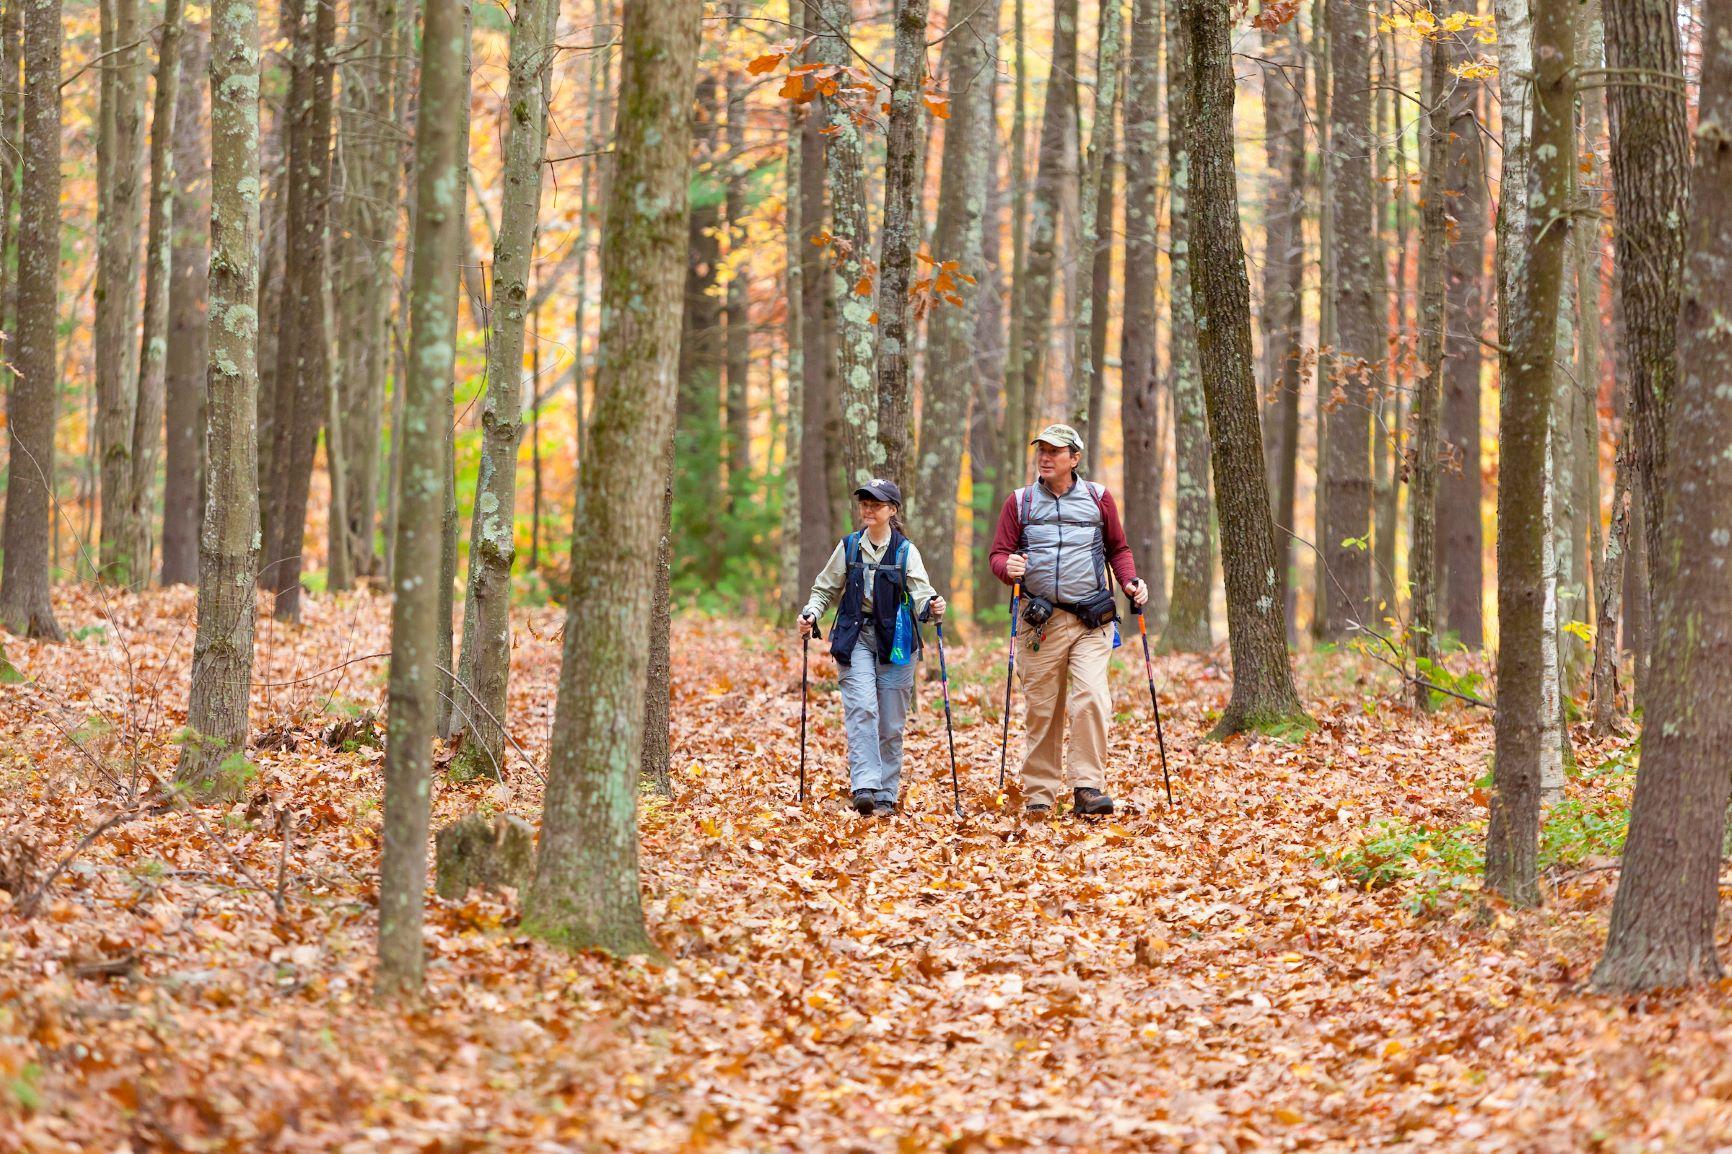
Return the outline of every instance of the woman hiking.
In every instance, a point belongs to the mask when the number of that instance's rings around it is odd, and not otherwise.
[[[897,811],[903,752],[903,732],[913,693],[914,659],[922,646],[915,620],[942,620],[946,602],[931,587],[919,550],[905,537],[898,513],[903,502],[899,488],[889,480],[875,479],[855,490],[861,529],[842,538],[815,582],[799,623],[801,637],[808,637],[832,602],[838,602],[830,649],[840,668],[853,807],[862,816],[890,817]]]

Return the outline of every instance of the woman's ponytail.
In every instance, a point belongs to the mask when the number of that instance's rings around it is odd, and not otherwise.
[[[906,537],[907,536],[906,527],[898,512],[892,512],[889,522],[891,528]]]

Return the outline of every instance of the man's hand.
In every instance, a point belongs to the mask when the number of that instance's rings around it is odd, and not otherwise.
[[[1026,573],[1028,564],[1026,554],[1012,553],[1006,560],[1006,574],[1012,581],[1020,581]]]
[[[815,623],[815,620],[809,615],[803,613],[799,619],[799,632],[802,638],[809,638],[812,634]]]
[[[1138,579],[1125,589],[1126,594],[1137,608],[1142,608],[1148,600],[1148,591],[1146,583],[1142,580]]]
[[[940,596],[935,595],[929,602],[927,611],[931,620],[937,622],[942,620],[946,607],[946,601]]]

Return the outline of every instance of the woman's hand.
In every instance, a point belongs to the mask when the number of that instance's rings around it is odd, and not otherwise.
[[[928,613],[932,621],[938,622],[942,620],[946,607],[946,601],[940,596],[935,595],[928,604]]]
[[[800,635],[803,639],[808,638],[812,635],[815,620],[809,615],[803,613],[799,619],[799,631]]]

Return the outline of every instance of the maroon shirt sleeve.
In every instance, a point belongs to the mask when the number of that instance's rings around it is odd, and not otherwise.
[[[1121,589],[1138,581],[1134,558],[1123,528],[1113,495],[1103,487],[1101,491],[1101,508],[1103,523],[1103,541],[1107,559],[1118,579]]]
[[[994,575],[1003,583],[1008,585],[1015,583],[1006,575],[1006,566],[1009,556],[1018,550],[1021,531],[1014,490],[1004,501],[989,552],[989,565]]]

